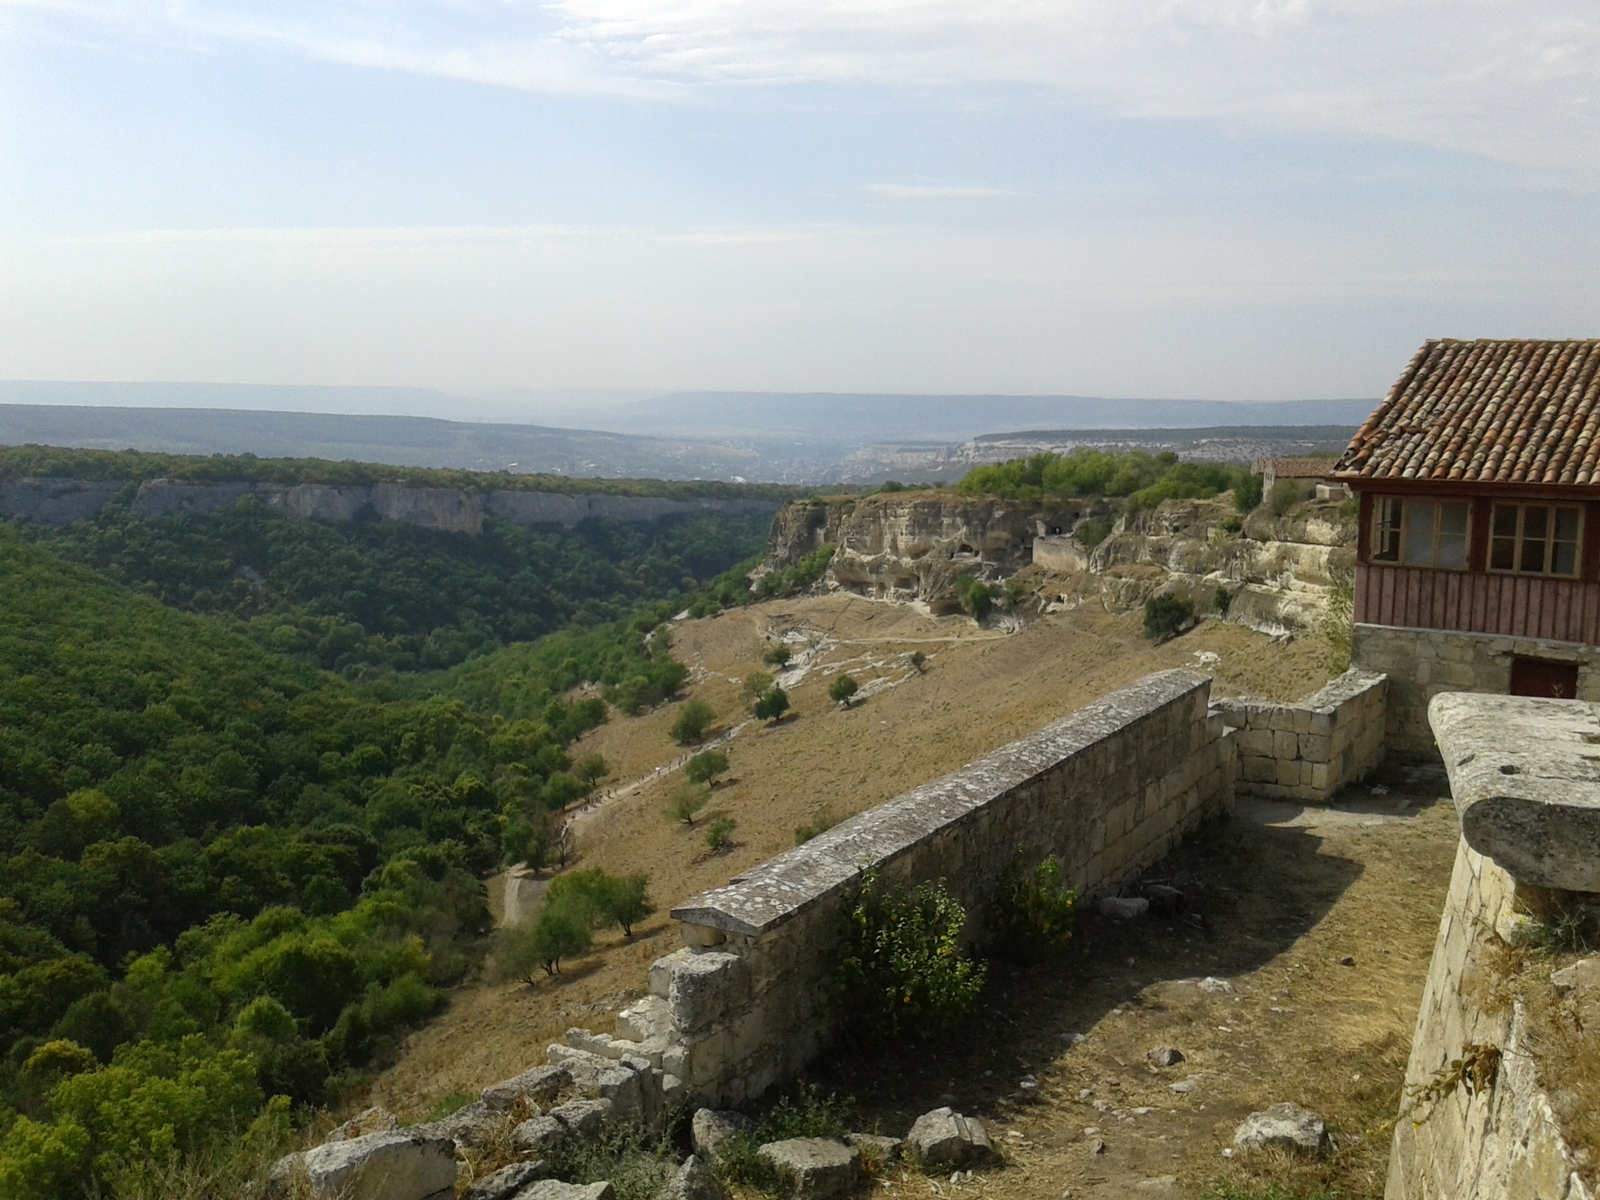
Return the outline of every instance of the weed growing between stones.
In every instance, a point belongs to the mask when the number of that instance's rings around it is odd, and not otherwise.
[[[1025,865],[1028,855],[1025,847],[1019,846],[1002,873],[986,918],[986,930],[995,953],[1014,962],[1033,963],[1066,945],[1072,936],[1077,891],[1065,885],[1061,865],[1055,856],[1049,856],[1030,869]]]
[[[988,967],[964,954],[960,939],[966,924],[966,911],[941,883],[925,883],[910,891],[885,884],[875,872],[869,872],[855,898],[844,909],[840,959],[833,982],[847,1036],[869,1043],[884,1038],[916,1040],[943,1033],[972,1010],[985,983]]]
[[[682,1124],[683,1113],[676,1120],[668,1122],[663,1133],[654,1135],[635,1125],[607,1129],[597,1137],[565,1139],[548,1157],[556,1177],[564,1182],[580,1184],[610,1180],[617,1200],[652,1200],[676,1171],[678,1162],[673,1135],[675,1127]]]
[[[760,1122],[758,1136],[761,1143],[795,1138],[845,1138],[856,1123],[857,1113],[854,1098],[834,1093],[823,1094],[816,1085],[803,1085],[795,1092],[784,1096],[767,1113]]]
[[[1346,1195],[1341,1189],[1325,1190],[1319,1187],[1310,1192],[1276,1183],[1248,1184],[1221,1183],[1207,1189],[1202,1195],[1201,1200],[1341,1200]]]
[[[1595,948],[1597,940],[1596,919],[1586,910],[1581,908],[1574,910],[1560,908],[1552,912],[1542,914],[1523,923],[1517,932],[1514,944],[1535,951],[1546,958],[1562,954],[1581,954],[1589,952]]]
[[[718,1146],[712,1163],[713,1171],[726,1183],[769,1195],[786,1195],[795,1191],[795,1182],[790,1172],[761,1157],[757,1138],[742,1134],[734,1134],[724,1139]]]

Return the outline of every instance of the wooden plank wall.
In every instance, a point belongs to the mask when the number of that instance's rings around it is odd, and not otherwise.
[[[1354,620],[1358,623],[1448,630],[1594,644],[1600,639],[1600,583],[1380,565],[1364,564],[1358,567],[1354,600]]]

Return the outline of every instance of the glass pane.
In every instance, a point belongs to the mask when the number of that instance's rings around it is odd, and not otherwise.
[[[1579,521],[1579,510],[1575,508],[1560,508],[1556,510],[1555,533],[1556,538],[1565,541],[1575,542],[1578,537]]]
[[[1449,503],[1440,505],[1440,519],[1439,530],[1442,535],[1466,536],[1468,521],[1468,505],[1464,503]]]
[[[1407,565],[1432,565],[1434,549],[1434,524],[1437,506],[1431,503],[1411,502],[1404,505],[1403,510],[1406,536],[1405,541],[1404,560]]]
[[[1466,540],[1463,535],[1441,535],[1438,546],[1437,566],[1448,569],[1466,569]]]
[[[1527,506],[1524,510],[1523,534],[1525,538],[1536,538],[1541,539],[1548,536],[1548,522],[1549,510],[1542,506]]]
[[[1556,542],[1553,548],[1551,573],[1561,576],[1571,576],[1576,575],[1577,547],[1575,542]]]
[[[1490,569],[1500,571],[1510,571],[1514,569],[1515,563],[1515,538],[1497,538],[1493,539],[1491,546]]]
[[[1516,533],[1517,513],[1517,507],[1510,505],[1496,505],[1494,509],[1493,526],[1493,534],[1497,537],[1515,537]]]
[[[1545,558],[1545,544],[1542,540],[1525,538],[1522,544],[1522,550],[1519,568],[1522,572],[1539,573],[1544,572]]]

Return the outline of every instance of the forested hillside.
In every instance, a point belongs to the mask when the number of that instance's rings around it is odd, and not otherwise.
[[[553,690],[588,678],[623,686],[635,702],[672,693],[685,670],[645,637],[668,607],[660,603],[628,622],[548,639],[517,663],[515,715],[458,698],[451,676],[416,694],[353,684],[260,646],[222,622],[173,610],[55,558],[0,526],[0,850],[5,866],[0,923],[0,1196],[78,1196],[96,1187],[126,1192],[260,1119],[259,1137],[284,1124],[289,1103],[316,1103],[439,1004],[439,988],[465,971],[488,921],[480,874],[539,838],[545,814],[592,785],[568,770],[566,743],[607,716],[603,699],[564,703]]]

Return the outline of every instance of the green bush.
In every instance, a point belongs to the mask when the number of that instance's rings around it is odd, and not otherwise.
[[[972,576],[963,576],[956,578],[955,591],[963,609],[976,620],[981,621],[992,611],[996,597],[995,591],[991,586]]]
[[[732,845],[732,834],[738,824],[733,818],[719,817],[712,821],[707,830],[705,841],[709,849],[714,853],[720,853]]]
[[[548,896],[531,922],[525,926],[501,931],[497,938],[495,957],[500,976],[532,984],[536,980],[535,970],[543,970],[548,978],[559,974],[561,961],[585,953],[592,944],[593,913],[586,903],[573,897],[552,901]]]
[[[691,782],[698,783],[714,784],[717,779],[727,773],[730,763],[727,755],[719,751],[705,750],[691,757],[685,765],[685,775]]]
[[[762,655],[762,660],[766,665],[778,668],[785,666],[792,659],[792,652],[788,646],[781,642],[774,642],[765,648]]]
[[[1031,963],[1066,945],[1072,936],[1077,892],[1065,884],[1061,866],[1056,856],[1048,856],[1031,868],[1026,867],[1026,850],[1020,846],[1002,873],[986,917],[986,932],[995,951],[1013,961]]]
[[[806,1084],[781,1097],[762,1119],[756,1136],[761,1143],[801,1138],[822,1138],[843,1139],[857,1126],[859,1114],[854,1098],[831,1093],[824,1095],[816,1085]]]
[[[1176,635],[1194,616],[1193,603],[1187,598],[1172,594],[1165,594],[1152,597],[1146,602],[1144,610],[1144,631],[1147,638],[1154,642],[1164,641]]]
[[[720,1142],[712,1158],[711,1164],[714,1172],[723,1182],[764,1196],[780,1196],[792,1194],[796,1189],[792,1173],[770,1162],[759,1154],[760,1143],[753,1137],[743,1134],[732,1134]]]
[[[1263,478],[1252,473],[1241,477],[1234,486],[1232,497],[1233,506],[1239,514],[1248,514],[1259,506],[1263,497]]]
[[[587,913],[593,929],[617,924],[631,938],[633,925],[656,911],[648,897],[648,877],[643,874],[614,876],[599,868],[563,872],[552,880],[546,891],[546,901],[553,904],[569,904]]]
[[[1307,498],[1307,489],[1302,482],[1292,479],[1282,479],[1275,482],[1267,501],[1268,507],[1274,517],[1282,518]]]
[[[756,700],[752,708],[752,716],[773,723],[779,721],[789,708],[789,701],[787,695],[782,688],[774,686]]]
[[[1081,520],[1073,527],[1072,534],[1073,540],[1086,551],[1091,551],[1109,536],[1114,526],[1113,520],[1109,517],[1089,517]]]
[[[715,712],[710,705],[699,699],[690,699],[682,704],[676,719],[669,730],[670,736],[681,745],[688,745],[699,741],[715,720]]]
[[[943,1033],[972,1010],[984,985],[987,968],[964,954],[960,939],[966,923],[965,909],[938,883],[925,883],[911,892],[887,885],[874,873],[869,873],[856,897],[846,906],[842,920],[840,959],[832,983],[850,1035],[868,1043],[880,1038],[921,1039]]]
[[[841,674],[831,681],[828,691],[830,699],[848,708],[852,699],[859,689],[857,682],[854,678],[846,674]]]
[[[668,795],[665,810],[667,815],[692,827],[696,816],[708,805],[711,799],[711,791],[708,785],[686,782],[674,788]]]
[[[1214,611],[1225,615],[1231,606],[1233,596],[1226,588],[1219,585],[1213,592],[1211,600],[1211,606]]]

